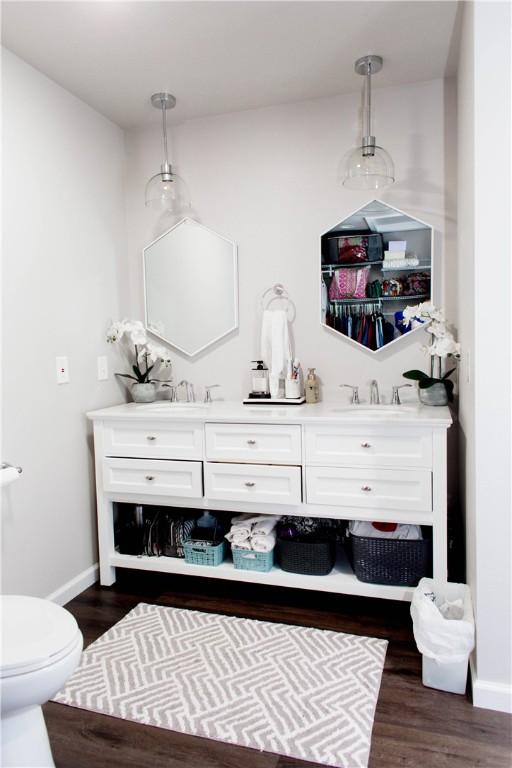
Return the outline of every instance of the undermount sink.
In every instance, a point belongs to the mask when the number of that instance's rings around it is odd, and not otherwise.
[[[383,418],[387,417],[392,418],[403,416],[403,417],[418,413],[420,406],[416,405],[354,405],[356,404],[331,409],[332,413],[337,413],[355,416],[370,416],[379,418]]]
[[[181,402],[159,401],[154,403],[142,404],[138,404],[136,408],[149,412],[156,412],[160,413],[171,412],[186,413],[190,412],[207,410],[209,406],[208,404],[204,404],[192,402]]]

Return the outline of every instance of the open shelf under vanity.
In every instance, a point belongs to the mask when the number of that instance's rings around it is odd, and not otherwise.
[[[319,576],[306,575],[287,572],[275,565],[269,572],[260,572],[236,569],[230,557],[218,566],[212,567],[187,563],[184,559],[161,556],[147,556],[127,555],[116,552],[110,556],[110,566],[174,574],[213,578],[303,589],[397,600],[410,600],[414,588],[362,583],[356,577],[345,554],[340,549],[334,569],[330,574]]]

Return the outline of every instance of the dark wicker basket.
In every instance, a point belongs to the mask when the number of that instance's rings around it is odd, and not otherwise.
[[[416,586],[421,578],[425,576],[430,572],[431,555],[431,541],[427,539],[417,540],[391,539],[350,535],[348,539],[353,570],[358,580],[369,583],[398,586]]]
[[[278,539],[277,546],[277,559],[282,570],[294,573],[310,575],[328,575],[334,567],[336,556],[335,539],[327,535],[316,540],[308,537],[302,537],[298,539]]]

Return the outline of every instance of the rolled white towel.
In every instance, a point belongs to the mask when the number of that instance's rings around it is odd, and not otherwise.
[[[243,538],[247,538],[251,535],[252,529],[252,524],[245,525],[241,524],[239,525],[233,525],[230,530],[233,535],[239,536]]]
[[[248,537],[251,533],[254,525],[260,519],[260,515],[253,516],[255,515],[246,514],[245,515],[241,515],[232,519],[231,524],[231,530],[246,534]]]
[[[250,537],[244,533],[235,531],[231,542],[237,546],[247,542],[248,543],[250,544]]]
[[[261,516],[258,520],[253,526],[252,531],[252,536],[261,534],[265,535],[271,533],[280,519],[280,516]]]
[[[252,549],[251,543],[247,539],[246,541],[240,542],[235,544],[235,542],[232,543],[232,546],[236,547],[238,549],[244,550],[251,551]]]
[[[249,513],[242,513],[231,518],[231,525],[236,525],[247,522],[247,521],[252,520],[257,518],[253,515]]]
[[[267,534],[258,534],[251,536],[250,542],[251,546],[254,551],[263,552],[269,552],[273,550],[275,546],[276,542],[276,533],[273,531]]]
[[[234,543],[249,541],[250,533],[245,531],[246,530],[241,530],[237,527],[230,529],[225,535],[225,537],[229,542]]]

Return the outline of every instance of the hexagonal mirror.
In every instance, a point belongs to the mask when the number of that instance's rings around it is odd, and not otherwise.
[[[424,222],[378,200],[373,200],[347,217],[321,236],[321,323],[341,337],[373,353],[377,353],[386,347],[399,341],[416,329],[402,322],[405,307],[432,300],[432,227]]]
[[[191,219],[185,218],[167,231],[143,250],[145,316],[146,327],[152,333],[187,356],[194,356],[238,328],[238,299],[237,256],[235,243]]]

